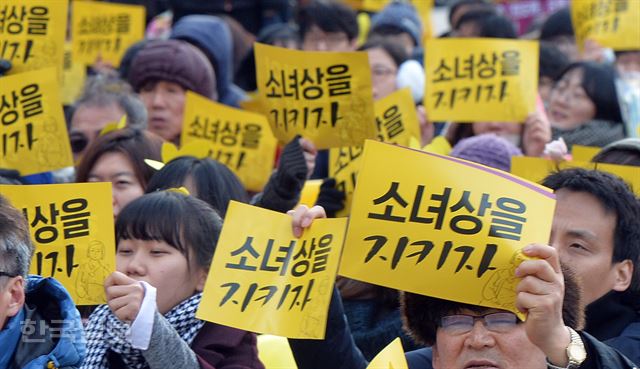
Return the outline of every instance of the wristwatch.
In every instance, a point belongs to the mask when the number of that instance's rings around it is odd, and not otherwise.
[[[566,349],[568,360],[568,365],[565,367],[559,367],[552,364],[547,360],[547,365],[548,369],[577,369],[583,363],[587,356],[585,347],[583,342],[580,336],[576,331],[569,327],[566,327],[570,334],[570,342]]]

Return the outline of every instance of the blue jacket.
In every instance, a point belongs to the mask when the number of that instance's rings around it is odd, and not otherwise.
[[[7,321],[4,328],[0,333],[0,368],[14,369],[43,369],[52,364],[55,368],[66,369],[78,368],[84,359],[86,348],[83,328],[79,314],[69,294],[59,282],[52,278],[43,278],[39,276],[29,276],[27,280],[25,305],[18,314]]]
[[[190,43],[198,47],[207,57],[214,68],[218,95],[218,101],[223,104],[234,107],[239,107],[239,102],[247,98],[245,94],[238,86],[233,84],[233,47],[231,35],[228,25],[220,18],[208,15],[190,15],[182,18],[173,26],[170,38],[182,40]]]

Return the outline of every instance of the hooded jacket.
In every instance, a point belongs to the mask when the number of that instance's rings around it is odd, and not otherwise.
[[[186,41],[199,48],[208,58],[215,70],[218,97],[218,101],[223,104],[234,107],[239,107],[239,102],[247,98],[245,94],[238,86],[233,84],[233,47],[230,30],[227,24],[220,18],[214,16],[204,15],[191,15],[181,18],[173,27],[170,38]]]
[[[52,278],[43,278],[39,276],[29,276],[27,282],[25,304],[20,312],[15,316],[9,319],[0,334],[0,341],[2,345],[0,352],[0,368],[17,369],[35,369],[52,368],[67,369],[78,368],[84,359],[86,350],[84,333],[79,313],[69,294],[59,282]]]

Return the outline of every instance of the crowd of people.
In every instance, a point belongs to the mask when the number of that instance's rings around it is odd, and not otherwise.
[[[204,321],[195,317],[215,250],[230,200],[291,214],[293,234],[311,226],[315,218],[334,217],[345,205],[345,194],[330,177],[328,150],[318,150],[310,139],[298,136],[279,149],[277,164],[261,193],[247,191],[234,171],[212,158],[176,157],[157,170],[145,160],[162,161],[162,144],[168,142],[180,146],[187,90],[236,109],[257,90],[253,41],[304,51],[366,51],[369,60],[374,100],[379,100],[406,86],[411,90],[419,122],[421,147],[443,137],[452,148],[449,155],[508,171],[515,155],[566,160],[574,145],[601,147],[593,162],[640,167],[640,132],[633,132],[640,118],[640,50],[614,51],[589,40],[583,47],[577,46],[569,6],[539,16],[523,35],[492,0],[454,0],[449,8],[450,31],[436,37],[519,39],[539,39],[538,106],[523,122],[433,122],[423,104],[425,79],[423,38],[426,26],[411,1],[393,0],[377,13],[360,13],[339,0],[255,1],[179,1],[144,1],[149,11],[146,38],[128,48],[117,69],[100,61],[88,68],[91,75],[75,103],[65,109],[75,167],[25,178],[14,170],[0,169],[0,184],[111,182],[116,243],[116,269],[104,281],[106,305],[78,307],[57,280],[28,274],[34,248],[26,219],[0,194],[0,368],[151,368],[262,369],[255,333]],[[555,191],[556,205],[550,238],[524,248],[524,254],[533,258],[518,265],[517,307],[529,316],[523,322],[512,312],[404,292],[338,276],[331,301],[324,340],[288,339],[298,369],[363,369],[391,341],[400,336],[410,369],[522,368],[637,368],[640,364],[640,200],[629,183],[602,170],[563,169],[547,176],[541,184]],[[322,179],[315,207],[297,205],[306,180]],[[35,337],[24,322],[36,322],[64,334]],[[104,127],[125,115],[126,127],[101,134]]]

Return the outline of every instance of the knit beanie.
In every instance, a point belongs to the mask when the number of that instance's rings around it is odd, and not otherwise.
[[[176,83],[184,88],[214,100],[217,94],[214,88],[215,84],[215,76],[212,66],[204,54],[194,46],[186,42],[178,40],[159,40],[149,42],[137,53],[132,62],[128,76],[128,80],[135,91],[139,92],[148,81],[155,80],[166,81]]]
[[[378,28],[384,26],[393,26],[409,34],[412,38],[416,45],[421,45],[422,35],[422,25],[415,8],[410,3],[392,2],[385,7],[382,11],[373,16],[371,24],[371,31],[374,32]]]
[[[624,138],[626,139],[619,140],[611,143],[605,146],[599,153],[600,154],[615,150],[625,150],[637,152],[640,154],[640,138]]]
[[[482,164],[487,166],[505,171],[510,171],[511,156],[522,156],[522,151],[517,147],[505,139],[492,133],[488,133],[480,135],[469,137],[458,142],[451,151],[450,156],[459,158]]]

